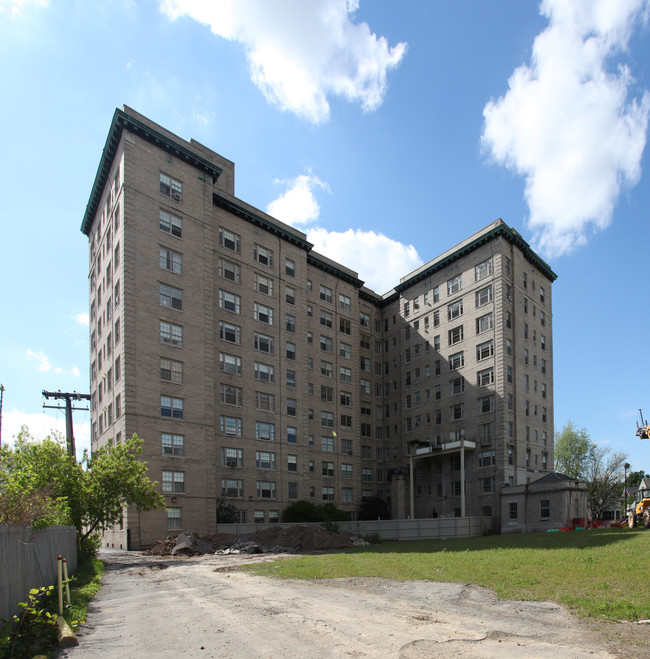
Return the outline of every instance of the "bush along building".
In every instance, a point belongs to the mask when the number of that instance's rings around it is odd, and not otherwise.
[[[498,529],[502,521],[502,497],[507,488],[536,480],[553,469],[552,270],[514,230],[499,219],[400,280],[391,291],[381,295],[365,287],[356,272],[315,252],[304,234],[240,200],[234,195],[234,164],[195,141],[184,141],[126,106],[114,115],[81,228],[89,241],[90,365],[93,449],[137,433],[144,441],[144,458],[167,501],[166,509],[147,513],[127,509],[122,526],[104,534],[105,545],[146,547],[175,530],[215,531],[219,502],[234,504],[240,522],[276,522],[287,505],[301,499],[333,504],[355,516],[363,500],[376,496],[389,503],[393,517],[484,516]]]

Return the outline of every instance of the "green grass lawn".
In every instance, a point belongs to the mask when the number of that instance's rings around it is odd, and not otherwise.
[[[604,529],[585,531],[496,536],[462,539],[389,542],[346,551],[341,553],[303,557],[247,567],[250,572],[286,578],[315,579],[362,577],[378,577],[397,580],[425,580],[470,583],[490,588],[502,599],[519,600],[551,600],[565,605],[582,616],[616,620],[650,619],[650,532],[636,529]]]

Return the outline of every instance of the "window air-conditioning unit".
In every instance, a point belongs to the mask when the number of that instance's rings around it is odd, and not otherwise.
[[[173,191],[172,191],[171,195],[174,200],[179,201],[181,200],[181,194],[177,192]]]

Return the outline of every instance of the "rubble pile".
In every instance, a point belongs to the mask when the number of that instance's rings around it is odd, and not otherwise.
[[[224,555],[235,554],[284,553],[311,552],[322,550],[336,550],[366,544],[362,539],[342,533],[329,531],[319,526],[302,526],[298,525],[286,528],[278,527],[268,528],[250,535],[238,536],[231,534],[220,534],[209,536],[203,536],[191,531],[169,536],[144,553],[148,555],[167,556],[192,556],[204,554],[219,554]]]

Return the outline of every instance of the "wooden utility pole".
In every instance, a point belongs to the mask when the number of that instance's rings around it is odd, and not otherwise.
[[[70,393],[65,393],[60,391],[56,392],[50,392],[43,390],[43,396],[48,400],[51,398],[65,401],[65,407],[57,406],[43,405],[44,408],[65,410],[66,416],[66,439],[68,455],[76,459],[76,451],[75,440],[73,432],[73,428],[72,411],[87,411],[89,408],[72,408],[72,401],[90,400],[91,396],[88,394],[80,394],[76,392]]]

